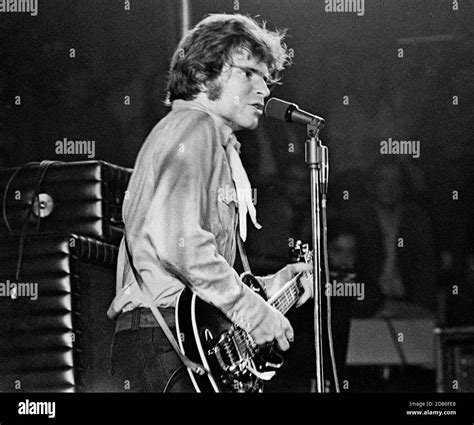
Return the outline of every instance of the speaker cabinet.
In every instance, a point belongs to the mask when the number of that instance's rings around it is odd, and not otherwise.
[[[110,351],[115,323],[107,318],[106,311],[115,294],[115,271],[118,252],[117,247],[87,237],[70,234],[27,235],[22,251],[19,237],[0,238],[0,392],[83,392],[114,391],[114,385],[109,373]],[[19,278],[15,277],[19,268]]]
[[[437,392],[474,392],[474,326],[467,326],[465,327],[439,328],[435,329],[436,339],[437,379]]]
[[[75,233],[116,245],[120,243],[123,233],[123,225],[121,211],[123,201],[132,170],[102,161],[79,161],[73,162],[28,163],[20,168],[0,169],[0,194],[3,200],[3,212],[0,216],[0,237],[12,234],[20,235],[26,225],[27,234],[36,234],[56,232]]]

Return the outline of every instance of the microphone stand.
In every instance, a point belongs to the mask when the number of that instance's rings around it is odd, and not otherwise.
[[[305,144],[305,161],[309,168],[310,174],[311,196],[312,246],[313,244],[313,283],[314,305],[314,324],[315,344],[316,388],[318,393],[324,392],[324,384],[322,326],[322,305],[321,248],[320,201],[320,191],[322,195],[323,208],[325,208],[328,177],[328,152],[327,147],[323,146],[318,137],[319,130],[323,127],[323,122],[316,121],[307,125],[307,134],[308,138]]]

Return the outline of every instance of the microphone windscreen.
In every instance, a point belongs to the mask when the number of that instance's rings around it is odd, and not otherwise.
[[[277,98],[270,98],[266,103],[264,110],[265,117],[270,117],[279,119],[284,121],[288,121],[286,115],[289,107],[293,105],[293,104],[282,100]]]

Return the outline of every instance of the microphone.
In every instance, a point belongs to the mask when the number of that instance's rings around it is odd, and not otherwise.
[[[287,102],[277,98],[271,97],[266,103],[264,110],[265,116],[279,119],[291,123],[295,122],[305,124],[307,124],[319,127],[323,127],[325,120],[321,117],[309,113],[300,109],[296,104]]]

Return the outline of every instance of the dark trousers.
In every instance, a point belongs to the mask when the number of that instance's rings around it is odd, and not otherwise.
[[[195,392],[187,370],[184,366],[172,347],[163,331],[158,325],[150,309],[140,308],[130,312],[122,313],[117,320],[116,330],[111,350],[111,372],[117,383],[118,391],[129,392],[163,392],[166,387],[166,392]],[[175,326],[174,309],[159,309],[171,331],[176,335]]]

